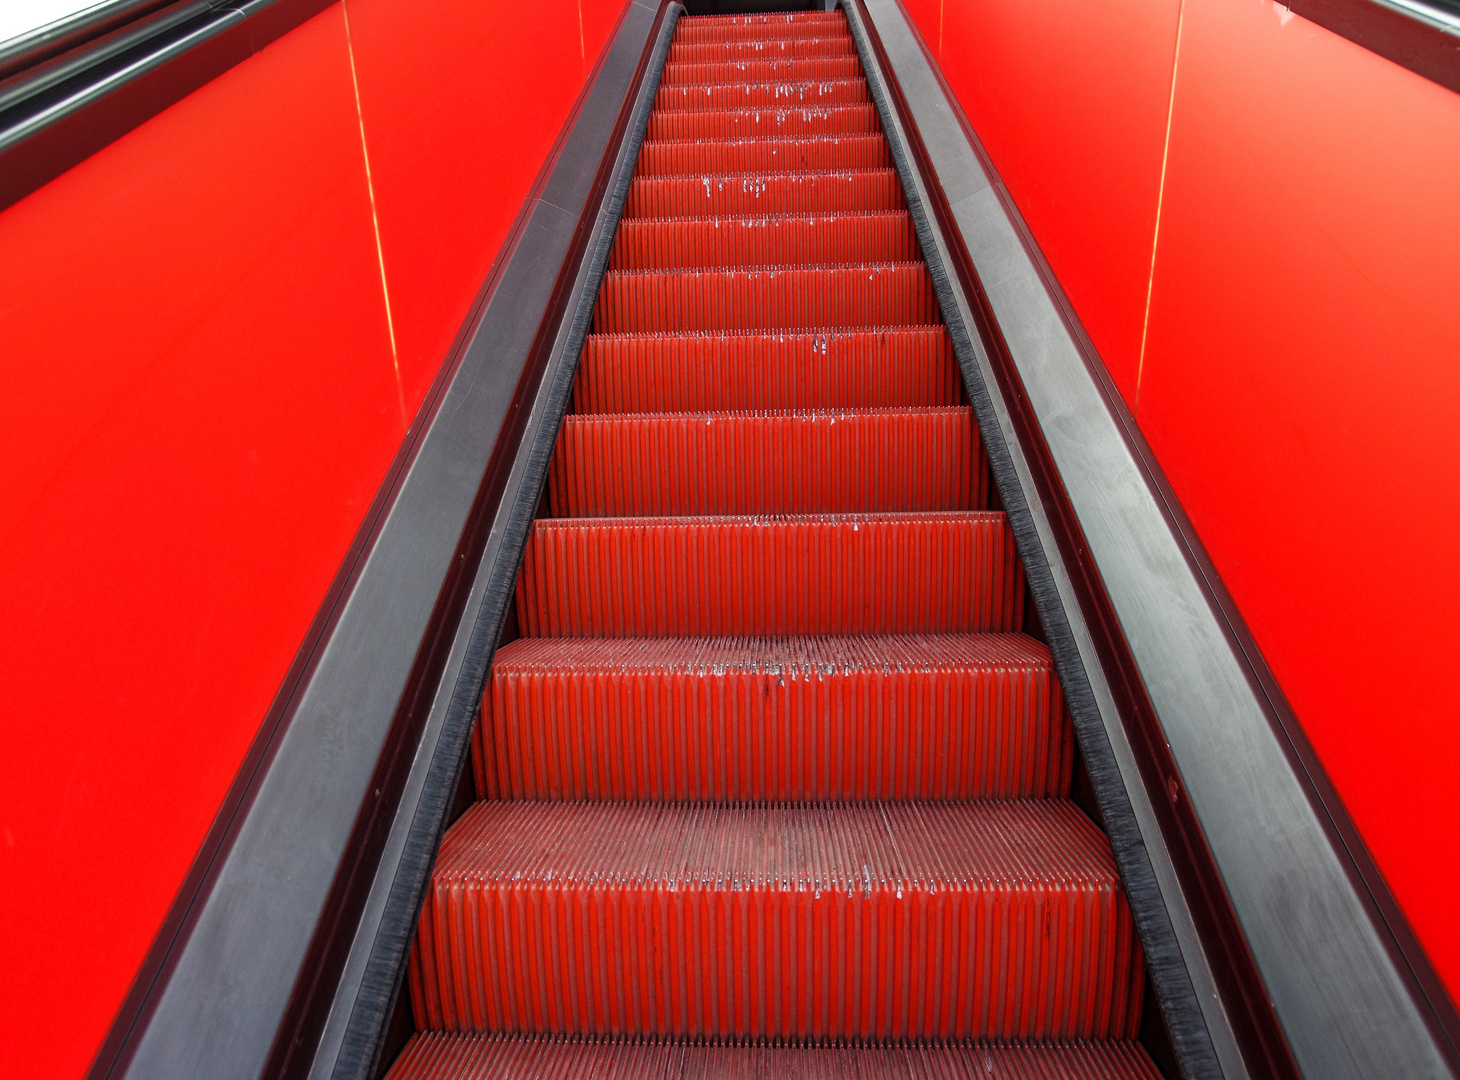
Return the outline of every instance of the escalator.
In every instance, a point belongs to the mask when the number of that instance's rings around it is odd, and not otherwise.
[[[1025,581],[904,194],[847,22],[839,11],[679,19],[518,578],[513,614],[491,667],[470,749],[474,802],[447,830],[428,883],[406,977],[415,1030],[389,1077],[770,1076],[1154,1078],[1160,1074],[1137,1036],[1147,1011],[1145,962],[1109,840],[1074,798],[1080,762],[1060,683],[1027,601]]]

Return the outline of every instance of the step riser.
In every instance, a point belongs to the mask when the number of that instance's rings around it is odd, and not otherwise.
[[[632,181],[623,213],[626,219],[781,215],[790,214],[867,213],[905,210],[905,204],[895,170],[879,170],[852,173],[754,174],[736,177],[644,177]]]
[[[763,39],[706,43],[676,43],[671,45],[668,56],[668,63],[710,63],[749,60],[773,60],[806,57],[841,56],[856,57],[855,41],[848,35],[793,39]]]
[[[539,520],[533,525],[517,587],[517,613],[524,636],[587,637],[751,635],[755,636],[1010,632],[1023,626],[1023,576],[1004,514],[988,513],[852,519],[631,519]]]
[[[656,333],[713,330],[745,330],[931,325],[940,319],[931,277],[922,264],[885,264],[878,266],[741,271],[613,272],[606,274],[593,318],[593,333]]]
[[[1005,1045],[997,1042],[943,1047],[817,1048],[692,1046],[630,1041],[610,1042],[426,1033],[414,1036],[389,1080],[424,1080],[428,1077],[452,1076],[464,1080],[499,1080],[529,1076],[539,1080],[584,1080],[588,1078],[644,1078],[648,1080],[995,1080],[1159,1080],[1159,1074],[1137,1043]]]
[[[900,211],[860,215],[705,219],[685,221],[623,221],[610,257],[609,270],[687,268],[716,269],[729,265],[765,267],[868,263],[908,262],[919,259],[919,247],[910,216]]]
[[[696,415],[569,416],[565,420],[552,461],[548,486],[553,517],[838,513],[983,509],[988,475],[971,409],[921,412],[832,413],[779,416]]]
[[[880,135],[853,135],[849,136],[797,139],[644,143],[636,167],[636,176],[708,175],[765,172],[844,171],[871,169],[891,169],[894,165],[886,139]]]
[[[692,1037],[857,1039],[1062,1038],[1133,1037],[1143,973],[1128,906],[1114,879],[1104,838],[1068,803],[1040,802],[774,810],[563,804],[556,814],[530,804],[479,804],[447,835],[434,885],[423,908],[410,975],[423,1026],[444,1030]],[[906,876],[903,862],[949,869],[926,878]],[[465,856],[473,863],[466,874],[455,870]],[[618,847],[635,860],[620,866]]]
[[[596,665],[590,670],[509,670],[498,660],[473,739],[472,760],[479,799],[790,802],[1068,797],[1074,745],[1059,686],[1046,663],[945,664],[937,671],[792,671],[637,670]]]
[[[698,63],[667,63],[661,82],[663,86],[751,83],[786,80],[793,81],[863,77],[860,62],[855,55],[811,56],[761,60],[757,59]]]
[[[662,87],[656,94],[655,108],[666,111],[713,110],[752,108],[791,108],[871,103],[872,99],[865,79],[827,80],[800,83],[780,82],[757,84],[715,84]]]
[[[713,411],[761,409],[860,408],[879,406],[948,406],[962,403],[961,379],[946,332],[940,327],[839,334],[598,336],[588,338],[572,393],[574,413]]]
[[[849,105],[821,108],[738,110],[652,113],[647,128],[646,138],[650,141],[806,137],[881,133],[874,106],[868,105]]]

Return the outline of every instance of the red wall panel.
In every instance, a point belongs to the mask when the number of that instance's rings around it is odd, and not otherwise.
[[[1454,557],[1460,521],[1460,260],[1460,97],[1276,6],[1256,0],[1187,0],[1139,422],[1376,859],[1453,995],[1460,997],[1460,930],[1453,901],[1460,888],[1460,832],[1453,787],[1460,747],[1452,673],[1459,638],[1460,580]]]
[[[0,215],[0,598],[0,966],[7,990],[0,1013],[0,1076],[80,1077],[89,1065],[416,410],[621,7],[620,0],[585,0],[585,35],[578,34],[575,0],[547,12],[502,0],[444,8],[395,0],[351,0],[349,34],[338,4]],[[375,231],[378,221],[397,340],[393,355]],[[362,116],[371,158],[374,206],[362,149]]]
[[[924,0],[918,26],[1026,219],[1123,394],[1134,396],[1148,289],[1179,0],[1109,0],[1096,4],[1054,0]]]
[[[1132,409],[1371,851],[1453,996],[1460,996],[1460,929],[1452,915],[1460,874],[1446,854],[1460,849],[1460,818],[1450,793],[1460,754],[1448,661],[1460,647],[1460,582],[1451,557],[1460,516],[1460,483],[1450,463],[1460,458],[1460,202],[1460,97],[1264,0],[1125,0],[1114,6],[955,0],[919,0],[909,9],[932,50],[943,19],[941,67]],[[1152,296],[1143,363],[1139,344],[1148,280]],[[1158,195],[1161,209],[1153,276],[1151,252]]]
[[[414,5],[396,0],[349,0],[348,9],[407,416],[414,415],[526,195],[620,12],[622,3],[582,0],[589,19],[580,47],[577,0],[554,0],[533,4],[456,0]]]

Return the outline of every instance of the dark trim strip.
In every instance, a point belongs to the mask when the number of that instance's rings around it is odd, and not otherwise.
[[[1311,1075],[1373,1075],[1376,1061],[1411,1075],[1446,1075],[1458,1071],[1441,998],[1435,1000],[1390,919],[1363,869],[1368,856],[1350,845],[1343,826],[1352,829],[1253,642],[1132,421],[981,145],[903,11],[897,12],[937,88],[912,110],[898,86],[893,86],[947,242],[967,289],[977,293],[975,320],[984,328],[994,375],[1044,508],[1071,581],[1106,679],[1120,700],[1117,711],[1138,753],[1139,778],[1173,850],[1187,906],[1198,918],[1201,936],[1248,1065],[1257,1076],[1297,1067],[1290,1054],[1296,1043]],[[1113,537],[1140,544],[1135,503],[1111,510],[1120,524],[1102,523],[1099,567],[1023,381],[1033,371],[1067,454],[1100,454],[1097,426],[1076,415],[1062,345],[1029,338],[1035,326],[1053,327],[1010,304],[1039,305],[1025,280],[1031,269],[1047,295],[1105,411],[1110,435],[1119,439],[1162,521],[1156,532],[1169,534],[1212,615],[1204,627],[1197,608],[1133,619],[1138,632],[1224,640],[1230,652],[1216,667],[1172,661],[1184,646],[1154,648],[1148,639],[1134,653],[1107,586],[1111,572],[1127,608],[1181,593],[1173,578],[1154,589],[1133,588],[1129,567],[1104,566]],[[1196,710],[1241,725],[1262,716],[1275,737],[1261,753],[1257,741],[1242,748],[1248,758],[1206,763],[1190,757],[1191,728],[1173,713],[1172,687],[1180,693],[1214,693],[1216,669],[1229,661],[1246,679]],[[1004,216],[1027,261],[1023,270],[1010,250],[980,251],[995,272],[1006,310],[1019,312],[1022,360],[1012,357],[963,239],[968,229],[1007,249],[1006,233],[974,221],[991,221],[990,208]],[[1275,813],[1255,834],[1247,822],[1216,819],[1227,856],[1217,860],[1182,781],[1182,769],[1192,770],[1210,804],[1246,788],[1262,794],[1247,812],[1255,822]],[[916,119],[934,124],[939,160],[958,162],[959,210],[949,206]],[[1083,491],[1086,518],[1101,500],[1128,496],[1113,480],[1108,489]],[[1167,676],[1164,711],[1156,709],[1141,671]],[[972,151],[988,181],[972,181],[951,140]],[[1234,784],[1213,787],[1212,767],[1255,771]],[[1244,923],[1226,886],[1235,882],[1247,905]],[[1270,963],[1259,965],[1249,944],[1255,932]],[[1291,864],[1274,866],[1264,847],[1283,850]],[[1226,971],[1235,952],[1250,965],[1247,973]],[[1301,911],[1326,909],[1319,925]],[[1017,278],[1025,299],[1015,300],[1009,286]],[[1061,399],[1050,396],[1062,377],[1067,385]],[[1173,757],[1178,732],[1187,757]],[[877,0],[879,10],[891,8],[894,0]]]
[[[1267,702],[1276,728],[1289,746],[1294,765],[1307,778],[1313,801],[1329,824],[1332,839],[1350,858],[1355,886],[1370,897],[1373,917],[1389,931],[1394,960],[1411,971],[1414,993],[1426,1003],[1435,1036],[1447,1044],[1452,1067],[1460,1072],[1460,1016],[1426,953],[1420,945],[1276,679],[1119,391],[1107,368],[984,147],[931,56],[928,62],[972,147],[1049,292],[1132,451],[1160,499],[1168,519]],[[987,313],[987,297],[979,301]]]
[[[257,1078],[266,1066],[294,1071],[297,1054],[269,1057],[282,1026],[292,1032],[277,1045],[307,1048],[321,992],[327,1009],[334,990],[317,966],[353,937],[350,909],[373,879],[400,787],[400,762],[410,763],[442,671],[441,641],[455,637],[467,533],[483,511],[482,490],[494,460],[512,461],[536,390],[527,368],[541,338],[552,341],[562,274],[590,205],[596,175],[612,156],[612,119],[626,104],[650,42],[656,10],[637,0],[626,6],[617,33],[580,97],[516,222],[454,347],[406,438],[164,924],[89,1074],[92,1080],[123,1075]]]
[[[117,15],[120,25],[94,36],[107,23],[75,30],[83,42],[51,56],[47,46],[9,59],[12,70],[30,60],[35,66],[11,74],[0,86],[0,211],[11,205],[331,5],[335,0],[197,0],[163,5],[144,4]],[[63,36],[54,44],[67,47],[75,37]]]
[[[477,504],[484,509],[463,538],[457,586],[463,609],[435,644],[444,664],[424,727],[440,734],[432,748],[424,738],[409,760],[415,783],[395,814],[390,829],[397,839],[378,868],[351,951],[360,979],[337,980],[335,994],[320,1002],[319,1018],[348,1017],[339,1041],[319,1046],[307,1075],[335,1080],[365,1080],[375,1074],[387,1024],[405,979],[406,966],[429,876],[467,760],[470,736],[478,716],[487,674],[513,599],[515,583],[573,382],[681,6],[673,0],[661,0],[630,89],[612,122],[612,130],[550,305],[523,376],[522,405],[500,437]],[[292,1068],[267,1075],[305,1076],[304,1068]]]
[[[1288,0],[1286,6],[1295,13],[1385,58],[1453,91],[1460,92],[1460,3],[1434,3],[1423,0]]]
[[[1350,858],[1355,886],[1370,897],[1373,917],[1389,931],[1394,959],[1411,971],[1414,992],[1427,1006],[1435,1035],[1447,1044],[1452,1067],[1460,1073],[1460,1015],[1433,966],[1413,932],[1274,675],[1173,490],[1072,305],[985,150],[935,64],[929,62],[954,109],[961,128],[988,175],[1031,260],[1035,264],[1070,333],[1102,391],[1105,401],[1161,502],[1173,530],[1179,538],[1268,705],[1276,728],[1289,745],[1294,766],[1306,777],[1314,804],[1329,824],[1332,839]]]

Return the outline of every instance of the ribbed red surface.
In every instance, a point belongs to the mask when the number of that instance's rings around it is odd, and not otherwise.
[[[772,215],[817,212],[859,213],[902,210],[905,205],[896,171],[889,169],[848,172],[754,173],[735,176],[671,177],[640,177],[632,180],[624,211],[625,218],[675,218],[726,215]]]
[[[717,63],[743,61],[784,59],[796,57],[831,56],[856,57],[855,41],[848,35],[842,35],[792,39],[757,39],[714,42],[684,42],[677,40],[669,49],[667,63]]]
[[[1073,740],[1046,647],[1020,634],[836,638],[524,638],[498,651],[473,744],[473,763],[479,798],[751,802],[1064,797],[1069,794]]]
[[[1004,514],[988,512],[672,518],[540,519],[533,525],[517,587],[517,616],[524,636],[659,636],[959,633],[1017,630],[1023,623],[1023,576]]]
[[[644,143],[636,167],[636,176],[696,175],[771,172],[841,171],[867,169],[890,169],[894,164],[884,135],[858,135],[780,139],[750,139],[711,141]]]
[[[554,517],[601,517],[714,514],[961,510],[982,508],[987,495],[982,449],[969,407],[927,409],[735,413],[603,414],[573,415],[566,417],[552,462],[549,483],[550,507]]]
[[[420,1026],[453,1030],[692,1036],[835,1038],[1132,1038],[1142,993],[1142,960],[1106,839],[1081,812],[1062,800],[743,807],[565,802],[480,802],[467,812],[444,839],[423,910],[410,978]]]
[[[594,333],[658,332],[693,330],[897,326],[935,323],[940,319],[932,282],[924,263],[896,263],[822,268],[792,268],[757,270],[618,271],[606,273],[593,319]]]
[[[946,332],[941,326],[790,333],[727,332],[671,335],[596,335],[588,337],[573,390],[572,409],[577,413],[701,411],[760,409],[862,408],[877,406],[947,406],[962,402],[961,382]]]
[[[1160,1075],[1140,1045],[1130,1041],[1015,1044],[988,1042],[942,1046],[837,1047],[829,1048],[688,1045],[630,1040],[585,1040],[425,1032],[413,1038],[387,1080],[420,1080],[447,1075],[465,1080],[605,1080],[621,1078],[652,1080],[979,1080],[1159,1080]]]
[[[862,76],[859,58],[854,55],[837,55],[739,60],[698,63],[666,63],[661,85],[705,84],[850,78]]]
[[[674,268],[717,268],[729,265],[766,266],[906,262],[917,259],[920,251],[910,216],[905,211],[880,213],[659,220],[643,219],[622,222],[609,261],[610,270]]]
[[[651,114],[646,137],[649,141],[720,139],[763,137],[779,138],[880,132],[875,106],[868,104],[840,106],[656,112]]]
[[[865,78],[838,80],[662,86],[655,96],[655,107],[666,111],[699,110],[719,110],[764,107],[772,108],[870,103],[872,99]]]
[[[1071,801],[1074,736],[1047,647],[1023,634],[1025,582],[1005,515],[986,511],[987,461],[892,161],[840,12],[681,18],[615,243],[516,587],[516,635],[496,652],[471,746],[478,803],[450,828],[435,865],[409,967],[416,1023],[439,1030],[535,1033],[535,1038],[418,1035],[392,1077],[775,1077],[934,1080],[1154,1080],[1155,1069],[1132,1039],[1141,1017],[1144,962],[1106,838]],[[768,1048],[755,1040],[792,1040],[822,1048]],[[984,1038],[1099,1042],[970,1043]],[[666,1039],[729,1040],[716,1048]]]
[[[675,43],[730,42],[767,39],[790,39],[850,35],[845,16],[838,12],[802,13],[795,16],[762,14],[727,16],[710,16],[689,20],[675,36]]]

